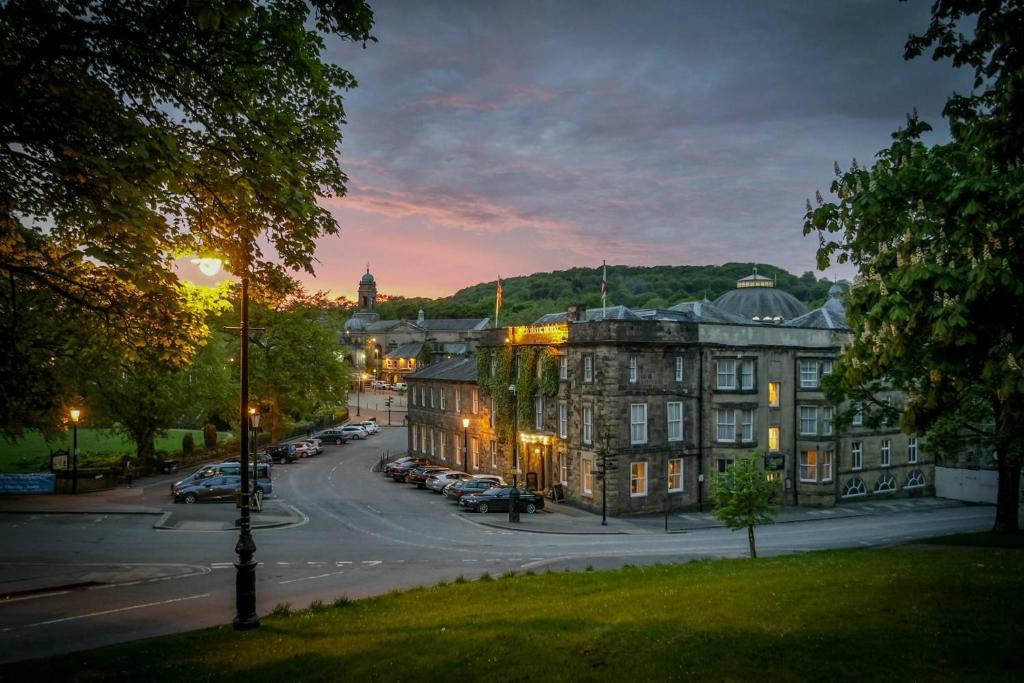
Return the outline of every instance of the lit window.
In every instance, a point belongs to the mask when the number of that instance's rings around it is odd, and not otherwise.
[[[736,437],[735,411],[723,409],[716,411],[717,434],[716,435],[717,440],[721,442],[734,442]]]
[[[768,445],[769,451],[780,451],[781,431],[779,425],[770,425],[768,433]]]
[[[822,407],[822,434],[825,436],[831,436],[833,433],[833,407]]]
[[[446,460],[446,433],[442,430],[439,437],[440,443],[440,456],[442,460]]]
[[[751,390],[755,389],[754,373],[755,363],[753,359],[747,359],[742,361],[741,366],[741,389],[746,390]]]
[[[473,415],[478,414],[479,406],[479,396],[478,389],[473,389],[471,395],[471,410]]]
[[[461,390],[457,387],[454,391],[454,409],[456,413],[461,413]]]
[[[716,365],[717,369],[716,375],[717,377],[717,388],[721,390],[732,390],[736,388],[736,360],[718,360]]]
[[[489,403],[490,410],[489,411],[489,426],[493,428],[495,427],[496,421],[495,398],[491,397]]]
[[[563,402],[559,404],[559,436],[564,439],[568,437],[568,405]]]
[[[769,382],[768,389],[769,407],[780,407],[780,402],[781,386],[780,382]]]
[[[568,359],[566,355],[559,356],[559,376],[560,380],[568,380]]]
[[[891,440],[886,439],[882,441],[881,450],[881,466],[890,466],[891,462]]]
[[[683,440],[683,406],[682,402],[667,402],[667,438],[670,442]]]
[[[543,396],[536,396],[534,400],[535,408],[535,428],[538,430],[543,430],[544,426],[544,403]]]
[[[593,460],[590,458],[583,458],[581,461],[581,466],[582,492],[585,494],[591,494],[593,490]]]
[[[635,384],[638,380],[638,361],[636,355],[630,355],[628,359],[628,381]]]
[[[754,409],[744,409],[742,412],[742,441],[746,443],[752,443],[754,440]]]
[[[495,440],[491,440],[490,443],[491,468],[494,469],[497,467],[496,459],[497,453],[497,446]]]
[[[647,403],[640,404],[631,404],[630,409],[630,440],[631,444],[636,445],[647,443]]]
[[[683,356],[675,356],[675,382],[682,382],[684,379],[684,360]]]
[[[811,360],[800,360],[799,364],[800,384],[801,388],[818,388],[818,365],[817,361]]]
[[[799,473],[800,481],[805,482],[817,482],[817,455],[816,451],[801,451],[799,459]]]
[[[680,457],[668,460],[668,492],[680,492],[684,490],[683,479],[683,461]]]
[[[917,437],[910,437],[908,440],[907,455],[908,453],[908,463],[913,464],[918,462],[918,441]]]
[[[430,429],[430,456],[435,458],[436,454],[436,446],[435,433],[434,429]]]
[[[818,431],[817,422],[817,407],[800,406],[800,435],[817,435]]]
[[[479,469],[479,446],[478,437],[472,437],[470,442],[471,448],[471,457],[470,461],[474,469]]]
[[[822,453],[821,470],[821,478],[823,482],[830,482],[832,479],[832,470],[833,450],[827,449]]]
[[[593,443],[593,413],[591,405],[582,405],[582,442],[588,445]]]
[[[630,468],[630,493],[631,497],[639,497],[647,495],[647,462],[632,462]]]
[[[851,468],[854,470],[861,470],[863,466],[863,449],[862,442],[851,442]]]
[[[561,452],[559,455],[559,480],[562,485],[568,485],[568,458],[567,453]]]
[[[589,383],[593,382],[593,357],[590,355],[585,355],[583,359],[583,381]]]

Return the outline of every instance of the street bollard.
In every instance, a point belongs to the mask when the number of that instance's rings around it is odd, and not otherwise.
[[[517,487],[513,486],[509,496],[509,508],[508,521],[518,523],[520,520],[519,505],[519,499],[520,495]]]

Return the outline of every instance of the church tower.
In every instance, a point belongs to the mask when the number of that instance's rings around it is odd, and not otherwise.
[[[359,313],[376,313],[376,307],[377,290],[375,280],[369,269],[368,263],[366,272],[362,277],[358,288],[359,308]]]

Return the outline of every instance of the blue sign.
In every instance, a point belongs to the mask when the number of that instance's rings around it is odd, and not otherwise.
[[[42,494],[54,493],[55,487],[56,475],[48,473],[12,474],[0,473],[0,495]]]

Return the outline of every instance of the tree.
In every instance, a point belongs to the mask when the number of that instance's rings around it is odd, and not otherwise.
[[[900,418],[903,431],[927,435],[930,446],[955,449],[961,436],[980,440],[997,454],[999,481],[995,531],[1018,531],[1019,483],[1024,440],[1024,234],[1022,219],[1024,92],[1022,12],[1017,3],[943,0],[934,5],[930,29],[907,42],[906,57],[912,59],[934,44],[934,59],[951,57],[955,66],[967,65],[975,68],[975,89],[970,96],[951,96],[943,112],[950,122],[951,142],[928,147],[920,138],[931,127],[913,114],[870,168],[854,164],[845,172],[838,169],[831,189],[837,200],[808,207],[803,231],[819,233],[819,268],[834,261],[855,263],[861,273],[848,298],[847,312],[854,340],[841,359],[830,388],[832,401],[851,399],[871,403],[878,390],[893,388],[907,396]],[[976,29],[962,36],[957,25],[972,14]],[[896,412],[875,402],[876,414]]]
[[[422,347],[417,357],[419,367],[424,367],[430,364],[433,360],[434,349],[430,340],[424,340]]]
[[[770,480],[764,471],[758,467],[759,453],[735,459],[723,473],[716,473],[711,480],[712,490],[715,497],[715,516],[724,522],[730,530],[747,529],[749,549],[751,558],[757,558],[754,527],[758,525],[770,523],[774,520],[775,506],[774,502],[778,489],[778,482]]]
[[[155,342],[163,359],[182,366],[202,341],[203,329],[175,294],[178,283],[170,265],[173,257],[207,251],[226,258],[233,273],[251,269],[258,277],[276,272],[259,245],[270,243],[283,267],[311,270],[316,239],[339,232],[337,222],[317,198],[344,195],[346,179],[337,156],[344,116],[342,92],[357,85],[351,73],[322,59],[327,37],[372,42],[373,13],[363,0],[197,0],[67,0],[61,1],[11,0],[0,4],[0,197],[0,273],[9,291],[43,289],[64,307],[120,333],[110,339],[128,351]],[[29,335],[44,326],[27,320],[39,310],[23,307],[16,311],[2,310],[4,328],[18,330],[20,345],[3,344],[0,367],[12,369],[31,359]],[[10,417],[30,426],[49,412],[31,404],[4,403],[1,407],[21,410]]]

